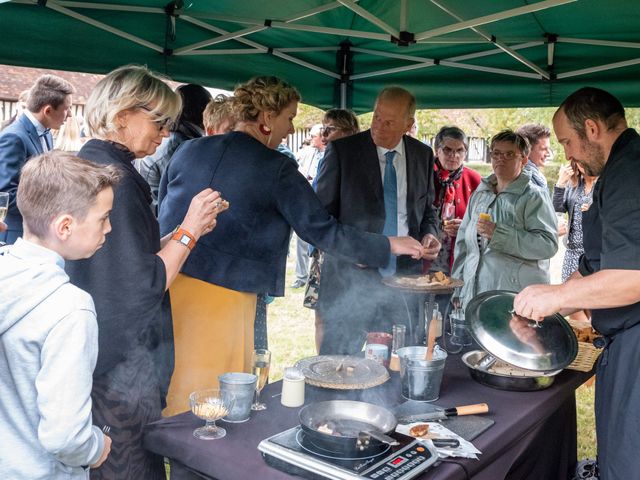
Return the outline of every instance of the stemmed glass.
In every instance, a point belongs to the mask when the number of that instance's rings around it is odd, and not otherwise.
[[[208,389],[192,392],[189,397],[193,414],[206,421],[205,426],[195,429],[192,435],[196,438],[206,440],[212,440],[222,438],[226,435],[226,430],[216,425],[215,421],[227,415],[232,409],[235,402],[235,397],[232,393],[216,389]]]
[[[251,407],[252,410],[265,410],[267,406],[263,403],[259,403],[259,399],[260,393],[267,382],[268,378],[271,360],[271,353],[269,350],[261,349],[257,349],[253,351],[252,360],[252,373],[257,376],[258,379],[256,385],[255,400]]]
[[[0,192],[0,221],[4,221],[6,217],[8,209],[9,199],[9,194],[5,192]]]

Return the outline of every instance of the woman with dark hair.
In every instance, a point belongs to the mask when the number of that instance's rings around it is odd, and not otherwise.
[[[299,173],[296,163],[276,149],[286,135],[291,134],[300,96],[296,89],[276,77],[257,77],[237,87],[234,93],[232,110],[237,121],[234,131],[224,135],[206,137],[189,142],[176,152],[161,185],[159,217],[161,232],[170,231],[182,215],[193,192],[211,186],[224,193],[230,204],[229,210],[219,218],[216,229],[198,243],[171,290],[176,352],[176,366],[169,390],[167,414],[188,410],[188,393],[196,389],[216,384],[219,373],[250,371],[252,351],[254,347],[254,324],[257,294],[284,295],[285,271],[291,228],[304,240],[347,261],[378,267],[388,264],[389,253],[408,254],[420,259],[424,250],[418,241],[408,237],[386,237],[341,225],[325,210],[306,179]]]
[[[350,110],[344,109],[330,109],[325,112],[322,123],[321,136],[321,140],[325,148],[331,141],[358,133],[360,130],[358,120],[354,113]],[[312,185],[315,191],[318,176],[316,172]],[[323,162],[322,158],[318,164],[317,172],[319,172]]]
[[[198,238],[215,228],[217,212],[224,209],[219,193],[204,188],[187,201],[181,216],[171,230],[180,224],[176,234],[160,238],[158,224],[150,208],[151,198],[149,187],[133,166],[133,160],[154,153],[163,138],[168,137],[168,124],[177,117],[181,106],[180,97],[157,75],[142,66],[126,66],[114,70],[99,81],[89,97],[85,109],[86,121],[92,137],[81,149],[77,156],[99,163],[115,166],[122,176],[114,191],[113,207],[110,214],[112,230],[103,247],[90,259],[66,262],[66,269],[72,283],[86,291],[94,298],[99,331],[99,353],[94,373],[92,395],[94,424],[108,427],[113,440],[112,453],[101,467],[91,471],[91,478],[118,480],[165,480],[163,458],[146,450],[142,446],[142,426],[160,418],[173,367],[173,334],[168,290]]]
[[[320,312],[316,308],[318,298],[322,264],[324,259],[324,253],[313,247],[311,253],[312,260],[309,269],[309,274],[303,302],[304,306],[315,310],[315,340],[317,351],[319,352],[323,337],[324,331],[324,324]],[[331,141],[359,133],[359,128],[358,119],[351,110],[341,109],[331,109],[326,111],[322,121],[321,138],[322,142],[326,147]],[[317,173],[312,184],[315,191],[317,184]],[[324,159],[321,159],[318,165],[318,172],[319,172]]]
[[[449,274],[452,268],[454,259],[454,250],[457,233],[467,208],[468,203],[471,196],[481,182],[481,175],[464,165],[468,150],[468,140],[466,134],[456,126],[445,126],[440,129],[435,138],[434,145],[436,155],[434,169],[434,176],[435,194],[434,205],[441,223],[441,234],[440,241],[442,246],[437,259],[430,263],[425,261],[425,270],[442,271]]]
[[[164,139],[154,154],[143,158],[140,162],[140,174],[147,182],[151,189],[154,211],[157,205],[158,197],[158,190],[162,176],[171,160],[173,154],[180,144],[188,140],[205,136],[205,129],[203,121],[203,114],[208,104],[212,99],[211,95],[203,86],[192,84],[180,85],[176,90],[182,100],[182,108],[177,121],[169,124],[170,133],[168,138]]]
[[[578,268],[580,256],[584,253],[582,225],[582,213],[590,208],[593,198],[593,187],[598,177],[585,175],[584,168],[571,159],[569,164],[562,167],[553,193],[553,203],[555,211],[559,213],[568,213],[568,229],[565,239],[566,250],[562,268],[562,282],[564,283]]]

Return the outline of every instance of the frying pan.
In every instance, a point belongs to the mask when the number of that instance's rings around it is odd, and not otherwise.
[[[364,449],[368,451],[386,449],[387,443],[375,438],[376,434],[388,434],[393,432],[397,425],[397,420],[394,414],[385,408],[370,403],[344,400],[336,400],[308,404],[299,411],[299,419],[301,427],[311,442],[320,447],[332,451],[348,453]],[[362,438],[362,431],[369,435],[369,443],[358,446],[358,440]]]

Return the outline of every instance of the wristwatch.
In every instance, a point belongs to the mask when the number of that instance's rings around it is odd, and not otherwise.
[[[192,250],[196,244],[196,240],[194,236],[189,232],[178,225],[175,229],[172,235],[171,239],[174,240]]]

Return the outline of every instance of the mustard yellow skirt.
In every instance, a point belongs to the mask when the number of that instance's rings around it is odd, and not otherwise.
[[[218,376],[227,372],[251,372],[251,358],[254,342],[254,324],[256,308],[256,294],[239,292],[208,283],[180,273],[170,289],[174,333],[175,353],[175,367],[169,389],[167,400],[168,405],[163,411],[163,415],[168,416],[183,412],[190,409],[188,394],[196,390],[206,388],[216,388],[218,384]]]

